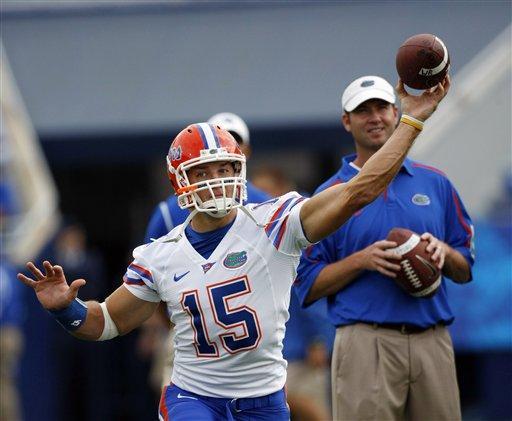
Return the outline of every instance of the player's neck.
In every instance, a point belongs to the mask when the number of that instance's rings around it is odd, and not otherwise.
[[[233,209],[225,216],[221,218],[216,218],[211,216],[206,213],[201,212],[196,214],[192,220],[190,224],[191,227],[194,231],[202,233],[212,231],[223,227],[227,225],[232,222],[235,218],[237,213],[237,209]]]

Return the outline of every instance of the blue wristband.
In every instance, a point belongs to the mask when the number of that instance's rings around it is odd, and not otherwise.
[[[78,329],[85,321],[87,314],[87,306],[81,299],[75,298],[68,307],[58,310],[49,310],[50,314],[52,314],[55,318],[66,330],[70,331],[74,331]]]

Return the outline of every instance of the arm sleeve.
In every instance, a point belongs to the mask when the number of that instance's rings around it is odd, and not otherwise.
[[[464,256],[468,262],[471,271],[475,259],[474,238],[474,227],[470,217],[467,212],[462,202],[458,193],[452,185],[448,181],[447,192],[447,199],[445,229],[446,229],[445,238],[445,242]],[[469,277],[472,278],[472,272]]]
[[[133,253],[134,260],[132,262],[128,267],[123,279],[125,287],[136,297],[146,301],[157,302],[161,301],[156,285],[156,274],[151,271],[148,260],[144,255],[144,251],[147,250],[147,246],[140,246],[135,249]]]
[[[293,285],[293,288],[299,299],[301,306],[305,308],[313,303],[306,304],[305,302],[310,290],[315,282],[320,272],[328,265],[336,261],[333,251],[335,246],[333,236],[329,236],[318,243],[307,248],[302,254],[298,269],[297,277]]]
[[[291,192],[281,197],[272,204],[266,218],[265,229],[266,234],[276,249],[285,254],[298,256],[302,250],[311,244],[304,234],[300,218],[300,209],[307,199],[295,192]]]

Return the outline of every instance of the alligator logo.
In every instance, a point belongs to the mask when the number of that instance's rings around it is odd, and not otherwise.
[[[230,253],[228,254],[223,261],[224,268],[225,267],[229,269],[235,269],[240,267],[244,265],[247,261],[247,252],[245,251],[240,251],[242,252],[238,252]]]

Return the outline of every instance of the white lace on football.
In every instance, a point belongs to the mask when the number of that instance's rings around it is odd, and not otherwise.
[[[408,259],[407,259],[400,261],[400,264],[403,268],[405,274],[407,278],[410,282],[415,288],[420,288],[422,285],[422,283]]]

